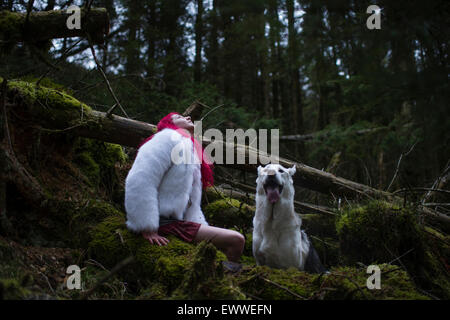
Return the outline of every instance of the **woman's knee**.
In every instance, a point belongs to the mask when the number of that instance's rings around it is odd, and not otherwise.
[[[245,243],[245,238],[241,233],[234,231],[231,230],[231,232],[229,238],[232,246],[237,249],[242,250],[243,250]]]

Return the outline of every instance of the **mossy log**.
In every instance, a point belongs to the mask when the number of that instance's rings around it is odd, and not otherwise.
[[[88,15],[86,9],[81,10],[81,29],[69,29],[66,24],[68,19],[71,15],[64,10],[57,10],[38,12],[31,12],[27,21],[27,13],[0,11],[0,40],[3,42],[38,42],[50,39],[72,37],[85,37],[88,33],[95,43],[103,43],[104,38],[109,32],[109,17],[106,8],[91,8]]]
[[[61,133],[65,132],[84,137],[97,139],[106,142],[115,143],[126,146],[132,146],[136,147],[143,139],[156,132],[156,126],[154,125],[113,115],[108,116],[103,112],[96,111],[71,96],[60,90],[41,86],[37,87],[36,84],[22,81],[10,81],[8,84],[8,99],[10,102],[9,106],[20,112],[22,117],[32,123],[41,125],[40,129],[49,132]]]

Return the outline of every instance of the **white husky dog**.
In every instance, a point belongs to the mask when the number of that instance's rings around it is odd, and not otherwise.
[[[304,270],[312,272],[324,272],[325,268],[322,265],[316,252],[309,241],[305,232],[300,229],[302,222],[300,217],[294,210],[294,195],[295,191],[292,178],[296,171],[295,165],[291,168],[287,169],[278,164],[269,164],[264,167],[258,166],[258,172],[256,196],[256,210],[253,222],[253,254],[258,265],[266,265],[275,268],[283,268],[295,267],[300,270]]]

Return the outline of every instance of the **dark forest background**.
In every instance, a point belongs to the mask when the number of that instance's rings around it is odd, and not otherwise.
[[[384,190],[392,191],[415,186],[430,187],[449,165],[450,153],[449,69],[448,65],[449,5],[447,1],[430,1],[292,0],[172,0],[150,1],[102,0],[93,2],[93,7],[107,7],[111,23],[110,33],[104,44],[95,46],[96,53],[118,98],[131,118],[155,124],[168,111],[183,111],[196,99],[213,108],[221,105],[204,120],[203,128],[281,128],[281,136],[313,134],[312,138],[295,142],[281,141],[281,156]],[[25,79],[31,81],[47,74],[42,84],[53,82],[63,86],[75,97],[100,111],[107,110],[115,103],[95,66],[87,41],[68,37],[36,45],[20,44],[4,50],[0,64],[0,74],[9,79]],[[83,6],[83,1],[34,1],[33,11],[64,9],[73,4]],[[367,7],[376,3],[381,9],[381,30],[370,30],[366,27]],[[28,1],[0,1],[1,9],[26,12]],[[397,170],[397,178],[389,186]]]

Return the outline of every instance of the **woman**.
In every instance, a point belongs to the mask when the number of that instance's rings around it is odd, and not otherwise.
[[[128,174],[125,184],[125,207],[127,214],[127,227],[132,231],[141,233],[151,244],[166,245],[169,241],[164,235],[173,234],[188,242],[198,242],[204,240],[210,240],[214,245],[225,253],[229,261],[237,263],[243,251],[245,241],[243,235],[236,231],[209,226],[200,207],[202,189],[213,184],[212,167],[204,157],[202,147],[193,137],[194,125],[189,117],[184,117],[177,113],[170,113],[158,123],[156,134],[146,139],[139,149],[134,163]]]

